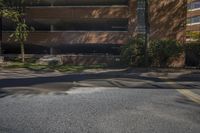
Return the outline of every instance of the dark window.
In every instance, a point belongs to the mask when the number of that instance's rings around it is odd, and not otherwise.
[[[187,19],[187,23],[190,24],[200,23],[200,16],[194,16],[196,17],[192,17]]]
[[[50,6],[51,5],[50,0],[26,0],[26,5],[29,6]]]
[[[188,4],[188,9],[190,10],[200,8],[200,1],[195,1],[197,2],[192,2]]]
[[[128,20],[126,19],[116,19],[112,20],[107,19],[109,20],[96,20],[74,21],[69,22],[65,21],[61,21],[55,24],[54,25],[54,30],[57,31],[70,31],[68,30],[75,31],[107,31],[127,31],[128,27]]]
[[[30,6],[52,6],[50,5],[55,6],[81,6],[86,5],[84,6],[91,5],[126,5],[128,4],[128,0],[26,0],[27,5]]]

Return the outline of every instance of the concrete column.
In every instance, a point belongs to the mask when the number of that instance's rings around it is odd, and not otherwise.
[[[53,55],[54,54],[53,50],[54,52],[53,47],[51,47],[50,50],[50,55]]]
[[[52,23],[50,26],[50,32],[53,32],[54,30],[54,25]],[[54,53],[53,47],[50,47],[50,55],[53,55]]]
[[[0,57],[2,54],[2,17],[0,17]]]
[[[129,36],[131,37],[135,37],[136,36],[136,32],[137,18],[137,0],[129,0],[129,23],[128,28]]]
[[[50,0],[51,6],[52,8],[54,5],[55,0]]]
[[[50,30],[51,32],[54,31],[54,25],[51,24],[50,26]]]

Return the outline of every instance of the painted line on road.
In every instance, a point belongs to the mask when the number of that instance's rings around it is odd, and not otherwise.
[[[200,95],[195,93],[188,89],[183,89],[185,88],[181,89],[177,86],[178,84],[174,81],[166,79],[159,78],[162,80],[166,82],[172,82],[176,84],[177,85],[170,84],[170,86],[172,86],[174,88],[180,93],[186,97],[190,100],[198,104],[200,104]],[[177,89],[178,88],[180,89]]]
[[[191,91],[187,89],[176,89],[177,91],[185,96],[189,99],[196,103],[200,104],[200,95],[197,94],[192,92],[193,91]]]

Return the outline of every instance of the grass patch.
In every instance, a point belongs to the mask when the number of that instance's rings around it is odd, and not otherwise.
[[[7,64],[3,66],[3,68],[12,69],[20,68],[24,68],[35,71],[54,71],[56,70],[60,72],[81,72],[88,69],[98,69],[105,68],[105,65],[100,64],[96,65],[42,65],[34,63],[29,63],[13,62],[8,62]]]
[[[83,65],[59,65],[61,66],[57,66],[53,69],[60,71],[61,72],[69,72],[67,71],[74,72],[79,72],[89,69],[98,69],[105,68],[105,66],[103,65],[91,65],[87,66]]]

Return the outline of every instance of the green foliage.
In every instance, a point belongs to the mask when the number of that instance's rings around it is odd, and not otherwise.
[[[29,31],[29,27],[26,25],[25,20],[22,20],[19,24],[18,22],[15,32],[10,35],[10,38],[14,38],[14,41],[17,42],[23,43],[23,42],[27,40],[28,35]]]
[[[25,58],[24,55],[24,43],[27,39],[29,31],[29,27],[26,24],[26,22],[24,18],[25,4],[25,0],[0,0],[0,4],[1,8],[0,13],[1,17],[5,17],[3,18],[9,19],[16,23],[17,25],[15,32],[10,35],[10,38],[14,38],[15,43],[16,42],[19,42],[21,46],[22,61],[23,63]]]
[[[85,70],[94,69],[100,69],[105,68],[105,66],[101,64],[93,65],[65,65],[42,65],[35,63],[31,63],[29,62],[23,63],[16,61],[14,62],[8,62],[5,66],[4,64],[3,68],[12,69],[20,68],[24,68],[34,71],[54,71],[56,70],[60,72],[81,72]]]
[[[186,45],[185,43],[184,49],[185,47],[186,61],[186,65],[189,66],[200,66],[200,43],[187,43]]]
[[[145,47],[144,43],[144,39],[142,38],[139,38],[135,39],[131,39],[128,43],[128,44],[122,47],[121,52],[121,58],[122,62],[128,65],[135,66],[143,66],[144,64]]]
[[[12,21],[17,23],[18,22],[19,22],[20,15],[19,12],[11,9],[1,9],[0,12],[0,16],[4,18],[12,20]]]
[[[28,0],[0,0],[0,5],[4,8],[10,8],[11,9],[20,11],[21,9],[21,11],[24,10],[25,4],[27,3],[24,3]]]
[[[149,52],[149,57],[151,58],[150,60],[152,65],[163,67],[168,66],[168,64],[170,60],[171,59],[179,57],[180,55],[183,51],[183,46],[182,48],[181,44],[174,40],[156,40],[158,41],[151,42]]]
[[[9,19],[16,23],[17,25],[15,32],[10,35],[10,38],[15,38],[13,39],[17,42],[24,43],[22,42],[26,41],[28,34],[29,30],[28,25],[27,27],[24,17],[23,19],[24,15],[24,12],[23,14],[25,6],[24,3],[25,5],[25,0],[11,0],[13,1],[5,0],[1,0],[0,3],[2,7],[1,12],[0,12],[2,17],[7,18],[5,19]]]
[[[148,50],[148,60],[149,66],[167,67],[165,66],[167,66],[170,60],[170,59],[179,57],[180,55],[183,51],[183,47],[177,42],[173,40],[158,40],[156,41],[150,42],[150,46]],[[122,47],[121,52],[121,58],[122,62],[128,65],[135,66],[144,66],[145,64],[145,43],[144,39],[140,38],[138,39],[136,39],[130,40],[128,44]]]

